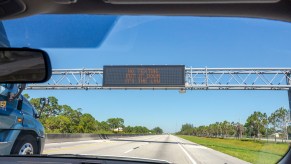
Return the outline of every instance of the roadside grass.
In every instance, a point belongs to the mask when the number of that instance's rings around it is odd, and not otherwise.
[[[187,140],[213,149],[230,155],[251,163],[267,164],[271,163],[275,163],[285,155],[289,148],[289,144],[285,143],[278,143],[262,141],[256,140],[257,141],[245,139],[244,140],[232,139],[210,138],[193,136],[177,135],[180,137]]]

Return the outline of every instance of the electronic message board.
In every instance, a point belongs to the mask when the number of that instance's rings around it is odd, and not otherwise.
[[[129,66],[103,66],[103,87],[185,87],[185,66],[183,65],[137,65]]]

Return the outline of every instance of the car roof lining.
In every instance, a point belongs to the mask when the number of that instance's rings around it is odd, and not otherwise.
[[[235,4],[150,4],[128,5],[119,5],[106,3],[101,0],[80,0],[76,3],[70,4],[62,4],[55,2],[59,0],[16,0],[19,1],[23,1],[26,6],[26,11],[17,14],[1,17],[2,20],[8,19],[12,19],[29,16],[37,14],[81,14],[124,15],[151,15],[192,16],[227,17],[240,17],[261,18],[266,19],[279,20],[289,22],[291,21],[291,0],[282,0],[276,3],[267,3]]]

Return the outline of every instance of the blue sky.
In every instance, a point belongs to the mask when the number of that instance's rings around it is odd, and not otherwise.
[[[85,35],[79,40],[73,39],[69,41],[73,47],[82,40],[82,47],[77,48],[61,48],[69,45],[62,45],[65,39],[60,36],[70,37],[70,35],[63,35],[60,31],[54,36],[48,32],[41,30],[42,26],[35,26],[36,21],[44,18],[40,16],[27,18],[24,21],[20,20],[4,22],[12,46],[26,46],[45,48],[51,57],[53,68],[100,68],[104,65],[151,64],[180,64],[195,67],[290,67],[291,55],[291,24],[282,22],[266,20],[234,18],[178,17],[146,16],[123,16],[119,17],[111,16],[96,16],[86,19],[88,21],[76,25],[68,26],[64,22],[62,27],[74,35],[80,34]],[[124,117],[126,125],[143,125],[149,128],[159,126],[167,132],[178,131],[183,123],[191,123],[198,126],[224,120],[244,122],[249,115],[255,111],[265,112],[269,114],[281,106],[288,108],[287,91],[189,91],[185,94],[180,94],[176,91],[99,91],[24,91],[34,97],[56,96],[61,104],[67,104],[75,108],[82,108],[82,112],[92,114],[97,120],[101,121],[111,117]],[[22,30],[26,32],[22,43],[17,38],[17,32]],[[51,39],[56,38],[53,45],[46,46],[45,37]],[[51,16],[60,22],[64,18],[60,16]],[[102,27],[103,23],[111,27],[107,30]],[[44,21],[43,26],[47,28],[52,26],[47,26]],[[59,45],[59,48],[51,48],[55,45]],[[103,31],[98,33],[95,29]],[[87,37],[92,37],[89,42]],[[39,34],[35,35],[36,29]],[[22,26],[18,26],[20,21]],[[87,28],[93,26],[97,28]],[[34,37],[38,39],[36,43]],[[75,20],[84,20],[79,18]]]

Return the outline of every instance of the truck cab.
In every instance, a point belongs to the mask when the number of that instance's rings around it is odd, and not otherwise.
[[[29,102],[24,96],[20,95],[16,98],[12,100],[9,97],[10,91],[17,93],[17,84],[1,84],[0,86],[1,90],[0,95],[0,155],[15,154],[19,154],[23,155],[30,154],[39,154],[43,152],[45,136],[44,132],[44,128],[38,119],[39,115],[36,110]]]

